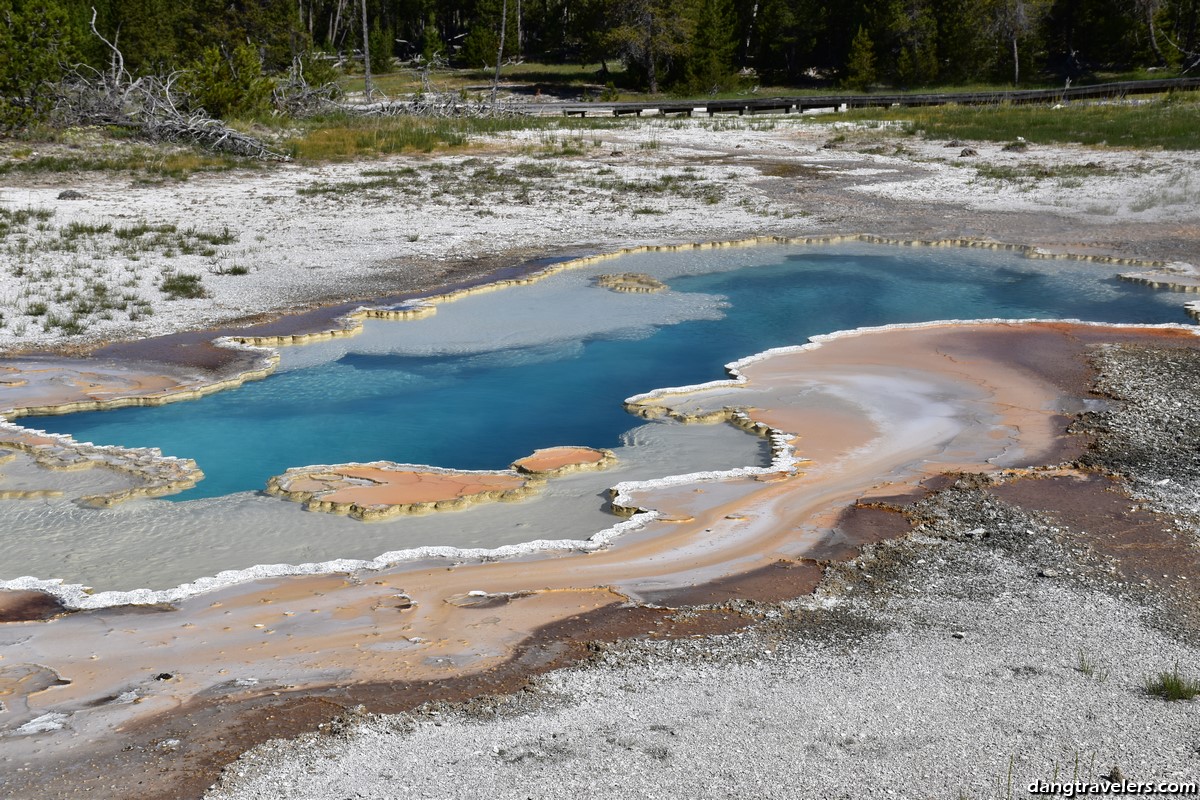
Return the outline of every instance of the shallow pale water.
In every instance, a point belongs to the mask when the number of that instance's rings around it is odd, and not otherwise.
[[[856,327],[942,319],[1003,318],[1072,318],[1117,322],[1187,322],[1186,316],[1173,296],[1116,280],[1114,269],[1081,262],[1031,260],[1011,255],[955,249],[901,249],[857,245],[798,249],[777,247],[641,255],[557,276],[536,285],[475,296],[440,307],[436,318],[412,322],[370,322],[364,335],[327,344],[285,349],[283,369],[273,378],[192,402],[49,418],[36,424],[95,443],[160,447],[166,454],[196,459],[207,478],[176,501],[263,489],[268,478],[294,466],[380,460],[470,469],[499,469],[540,447],[564,444],[613,447],[634,422],[621,408],[623,398],[661,386],[691,384],[723,377],[722,364],[774,346],[802,343],[811,335]],[[618,294],[589,285],[595,273],[638,270],[667,278],[673,291],[660,295]]]
[[[541,539],[582,539],[616,521],[604,512],[605,488],[622,481],[766,463],[763,441],[726,426],[645,425],[622,411],[623,398],[659,387],[692,384],[724,377],[722,364],[771,347],[802,343],[811,335],[856,327],[942,319],[1005,318],[1070,318],[1129,323],[1188,322],[1177,296],[1116,280],[1116,268],[1081,262],[1033,260],[991,251],[840,245],[821,247],[758,247],[636,255],[556,275],[531,286],[479,294],[440,306],[435,317],[409,322],[370,321],[359,336],[281,350],[281,368],[271,378],[189,403],[35,419],[28,423],[97,443],[160,447],[166,454],[195,458],[208,476],[196,489],[169,500],[143,501],[106,511],[84,509],[62,500],[14,501],[0,506],[0,580],[29,574],[87,583],[102,589],[165,588],[220,571],[274,563],[313,563],[431,545],[493,547]],[[300,505],[258,494],[269,477],[297,465],[382,459],[469,469],[501,468],[536,448],[564,444],[617,448],[620,464],[613,470],[552,481],[543,496],[522,503],[485,505],[459,512],[369,524],[301,510]],[[591,285],[597,273],[643,271],[667,281],[672,290],[661,294],[620,294]]]

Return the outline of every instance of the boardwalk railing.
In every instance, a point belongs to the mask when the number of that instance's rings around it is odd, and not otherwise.
[[[547,114],[607,116],[640,115],[644,113],[690,115],[697,113],[751,115],[762,113],[797,113],[818,109],[838,109],[936,106],[949,104],[976,105],[1049,103],[1076,100],[1114,98],[1140,94],[1155,94],[1175,90],[1200,90],[1200,77],[1146,81],[1117,82],[1067,88],[954,93],[915,93],[822,95],[718,100],[681,100],[630,102],[513,103],[511,108],[530,114]]]

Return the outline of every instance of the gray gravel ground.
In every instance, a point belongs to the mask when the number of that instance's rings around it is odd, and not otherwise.
[[[1099,434],[1099,446],[1090,458],[1095,465],[1128,477],[1133,495],[1148,500],[1153,508],[1180,518],[1178,526],[1195,531],[1200,529],[1200,393],[1195,385],[1200,372],[1200,350],[1190,347],[1139,347],[1112,345],[1095,349],[1092,361],[1101,374],[1101,390],[1117,401],[1107,412],[1087,416],[1080,422]]]
[[[1118,766],[1129,779],[1200,779],[1196,701],[1169,703],[1146,695],[1144,681],[1159,670],[1200,663],[1200,653],[1148,625],[1140,605],[1104,590],[1088,566],[1066,561],[1045,525],[1029,536],[1020,530],[1029,520],[990,522],[1025,542],[995,544],[944,518],[928,528],[940,534],[882,546],[831,578],[831,588],[815,600],[765,610],[764,622],[750,633],[709,640],[627,645],[611,650],[590,667],[553,674],[531,691],[489,709],[365,719],[335,731],[267,745],[242,756],[209,798],[298,798],[853,797],[1008,797],[1010,763],[1015,796],[1031,780],[1077,773],[1090,781]],[[956,513],[998,511],[977,490],[945,493]],[[1030,554],[1053,555],[1063,578],[1039,578]]]
[[[831,568],[816,596],[773,606],[750,607],[762,620],[744,634],[670,642],[633,642],[607,648],[586,666],[550,674],[516,696],[395,716],[357,715],[297,740],[266,743],[230,765],[207,797],[211,800],[278,798],[1005,798],[1026,796],[1032,780],[1098,780],[1116,767],[1128,781],[1200,780],[1200,700],[1168,702],[1147,694],[1146,679],[1176,666],[1200,678],[1200,649],[1187,643],[1152,587],[1119,585],[1109,563],[1080,547],[1069,532],[995,499],[980,482],[966,479],[909,509],[916,528],[910,537],[870,547],[857,561]],[[1096,460],[1110,468],[1127,467],[1137,487],[1188,479],[1196,441],[1175,436],[1197,402],[1183,355],[1168,370],[1159,354],[1111,348],[1101,355],[1110,392],[1131,402],[1088,422],[1105,432]],[[1154,500],[1164,511],[1192,496],[1163,491]],[[1196,535],[1187,514],[1180,513],[1181,534]]]

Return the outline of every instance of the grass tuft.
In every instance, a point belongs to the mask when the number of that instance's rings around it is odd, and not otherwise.
[[[207,293],[202,284],[201,276],[192,274],[178,273],[165,278],[160,287],[161,291],[171,300],[184,299],[194,299],[206,297]]]
[[[1086,652],[1081,647],[1078,652],[1078,659],[1076,667],[1077,671],[1090,678],[1093,678],[1102,683],[1106,682],[1109,676],[1109,670],[1098,666]]]
[[[246,265],[234,264],[226,267],[219,267],[213,270],[214,274],[219,275],[240,276],[249,274],[250,270]]]
[[[1200,694],[1200,681],[1185,676],[1180,673],[1179,666],[1177,663],[1172,671],[1161,671],[1156,675],[1147,678],[1145,688],[1148,693],[1168,701],[1176,701],[1191,700]]]

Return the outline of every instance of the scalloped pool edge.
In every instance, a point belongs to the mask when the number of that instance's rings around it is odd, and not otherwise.
[[[34,590],[51,594],[67,609],[82,610],[119,606],[172,603],[245,582],[297,575],[333,574],[377,570],[424,559],[493,560],[556,552],[591,552],[602,549],[623,534],[642,527],[660,516],[657,511],[636,506],[630,493],[690,483],[781,473],[794,474],[802,458],[797,457],[790,442],[794,435],[758,423],[740,426],[769,438],[773,455],[770,466],[692,473],[642,481],[621,482],[610,489],[613,511],[629,517],[583,540],[537,540],[490,549],[431,546],[386,552],[373,559],[335,559],[319,563],[258,565],[238,570],[228,570],[165,590],[144,589],[94,592],[84,585],[28,576],[0,581],[0,590]],[[147,398],[134,397],[91,403],[4,410],[0,422],[16,428],[6,417],[31,413],[52,414],[140,405],[156,405],[192,399],[270,375],[281,358],[275,347],[301,344],[357,334],[367,318],[403,320],[423,318],[436,313],[436,306],[475,294],[535,283],[557,273],[635,254],[764,245],[825,245],[852,242],[913,247],[960,247],[1015,252],[1032,259],[1069,260],[1151,268],[1168,267],[1168,262],[1102,255],[1049,252],[1039,247],[968,238],[932,240],[904,239],[867,234],[793,237],[761,236],[729,241],[637,246],[563,261],[520,278],[505,279],[388,306],[360,307],[336,320],[341,327],[322,332],[284,337],[219,337],[213,345],[259,353],[267,363],[220,381],[179,392]],[[627,398],[624,405],[636,415],[653,400],[712,389],[738,387],[748,382],[740,368],[776,355],[806,351],[839,338],[906,329],[956,325],[1058,323],[1132,329],[1179,329],[1200,335],[1200,330],[1180,323],[1131,324],[1039,319],[989,319],[981,320],[945,320],[858,328],[812,336],[806,344],[771,348],[725,365],[730,378],[691,386],[668,387]],[[749,418],[736,408],[723,416],[736,425]]]

